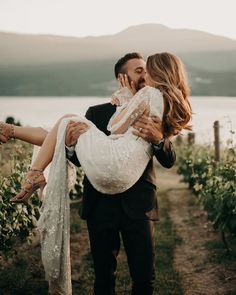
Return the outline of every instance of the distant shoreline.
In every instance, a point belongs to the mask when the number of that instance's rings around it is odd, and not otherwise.
[[[110,102],[110,97],[95,97],[91,96],[87,97],[28,97],[12,97],[0,96],[0,121],[5,120],[7,116],[12,116],[23,125],[51,127],[62,115],[70,113],[76,114],[83,117],[90,106]],[[221,138],[224,142],[231,137],[230,130],[236,131],[236,97],[214,97],[192,96],[190,99],[193,110],[193,131],[196,132],[196,141],[202,143],[213,142],[213,124],[215,120],[219,120],[221,128],[220,130]],[[233,136],[236,143],[236,132]]]

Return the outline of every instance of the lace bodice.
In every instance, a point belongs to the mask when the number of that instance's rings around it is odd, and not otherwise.
[[[161,93],[158,89],[151,87],[147,86],[138,91],[132,98],[132,93],[126,88],[121,89],[114,94],[119,100],[122,105],[119,108],[118,106],[116,111],[111,118],[108,124],[108,130],[113,134],[125,133],[132,124],[136,122],[143,114],[148,109],[150,117],[154,116],[158,116],[162,119],[163,109],[163,97]]]

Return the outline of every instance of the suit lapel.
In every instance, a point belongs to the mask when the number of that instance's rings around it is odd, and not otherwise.
[[[106,135],[110,135],[110,133],[107,129],[107,126],[110,119],[116,110],[116,106],[114,106],[109,103],[110,104],[107,104],[101,105],[100,109],[97,109],[94,113],[94,122],[98,129],[99,129],[105,133]]]

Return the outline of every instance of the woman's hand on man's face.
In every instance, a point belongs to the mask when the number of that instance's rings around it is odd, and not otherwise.
[[[120,74],[118,75],[119,85],[121,88],[126,87],[131,91],[133,95],[135,95],[137,91],[135,87],[135,85],[133,81],[129,81],[127,74]]]
[[[65,142],[66,146],[71,147],[69,146],[74,146],[77,142],[77,141],[81,134],[85,133],[88,129],[89,127],[86,123],[80,122],[78,122],[70,121],[67,126],[66,134],[65,138]]]

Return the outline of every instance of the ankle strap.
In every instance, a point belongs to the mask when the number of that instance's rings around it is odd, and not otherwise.
[[[9,138],[15,138],[14,125],[12,124],[10,124],[11,129],[11,133],[9,134]]]
[[[30,168],[29,171],[34,171],[38,172],[43,173],[43,169],[38,169]]]
[[[13,124],[9,124],[4,122],[0,122],[0,134],[1,134],[6,137],[7,141],[8,140],[11,138],[15,138],[14,130],[14,126]],[[9,134],[4,134],[3,130],[4,126],[5,125],[10,125],[10,130]]]

